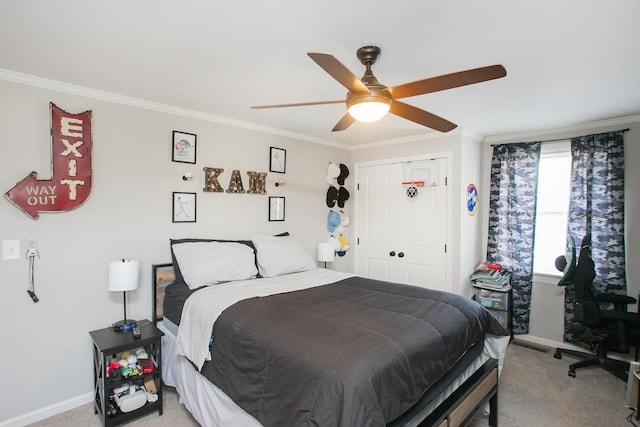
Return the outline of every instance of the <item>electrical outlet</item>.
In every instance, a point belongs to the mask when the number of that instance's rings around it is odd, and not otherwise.
[[[36,240],[32,239],[31,238],[28,242],[28,256],[36,256],[37,254],[37,245]]]
[[[14,260],[20,258],[20,240],[3,240],[2,244],[3,250],[3,260]]]

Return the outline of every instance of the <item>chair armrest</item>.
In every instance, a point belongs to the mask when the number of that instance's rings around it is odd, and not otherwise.
[[[640,313],[623,311],[615,310],[602,310],[601,313],[601,318],[604,320],[618,320],[626,322],[632,325],[640,325]]]
[[[626,311],[626,305],[636,303],[637,300],[633,297],[625,295],[621,295],[608,293],[604,293],[602,294],[597,294],[596,297],[597,301],[612,303],[614,306],[615,310]]]

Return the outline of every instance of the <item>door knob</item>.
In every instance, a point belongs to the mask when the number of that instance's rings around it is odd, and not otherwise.
[[[395,251],[391,251],[389,254],[389,256],[393,256],[392,257],[396,255]]]
[[[398,255],[399,259],[400,258],[404,257],[404,253],[403,252],[399,252]]]

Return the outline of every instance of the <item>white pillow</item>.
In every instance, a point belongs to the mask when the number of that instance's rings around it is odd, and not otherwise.
[[[305,250],[303,246],[290,236],[253,235],[252,240],[256,250],[258,266],[258,270],[263,277],[272,277],[292,273],[305,271],[316,267],[315,263]]]
[[[232,242],[214,242],[186,242],[172,245],[172,249],[175,256],[181,273],[186,283],[190,289],[194,289],[223,282],[255,278],[258,272],[255,263],[254,249],[244,244]]]

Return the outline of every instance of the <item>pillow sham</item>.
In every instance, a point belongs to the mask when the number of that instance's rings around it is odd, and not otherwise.
[[[186,283],[180,269],[180,267],[176,259],[173,249],[173,244],[178,244],[190,242],[217,242],[238,243],[246,245],[251,248],[254,252],[254,263],[257,269],[257,262],[255,259],[255,248],[250,240],[235,240],[217,239],[195,238],[184,238],[180,239],[170,239],[170,246],[172,261],[173,266],[176,278],[176,282]]]
[[[262,277],[271,277],[298,272],[305,271],[316,267],[315,263],[300,243],[290,236],[253,235],[252,240],[253,244],[256,249],[256,254],[259,273]]]
[[[172,250],[184,281],[190,289],[196,289],[200,287],[212,285],[223,282],[238,280],[245,280],[255,278],[258,272],[255,263],[254,250],[246,244],[236,242],[201,241],[197,242],[186,242],[172,245]]]

